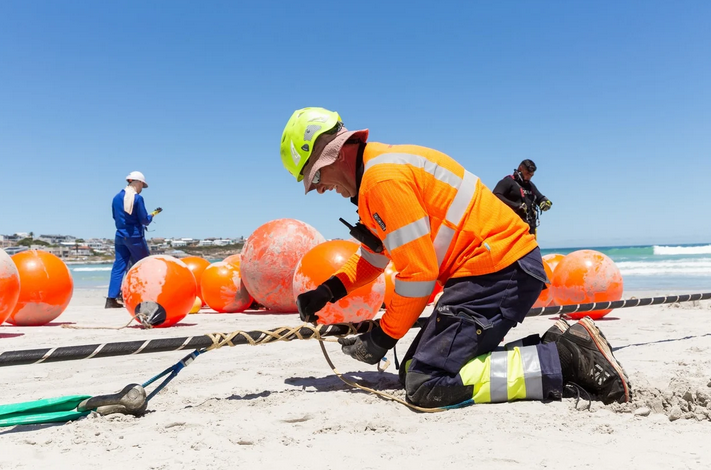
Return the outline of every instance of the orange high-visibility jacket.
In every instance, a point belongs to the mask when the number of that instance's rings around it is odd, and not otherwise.
[[[349,292],[375,279],[392,259],[396,272],[395,293],[380,322],[382,330],[397,340],[405,335],[423,311],[437,281],[443,284],[451,278],[489,274],[507,267],[537,247],[535,237],[529,233],[529,226],[513,211],[502,202],[475,176],[450,157],[440,152],[420,146],[368,143],[364,149],[363,160],[364,170],[358,193],[358,212],[362,223],[381,239],[386,249],[380,255],[362,246],[336,274]]]

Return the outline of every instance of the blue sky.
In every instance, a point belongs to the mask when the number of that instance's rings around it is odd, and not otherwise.
[[[0,3],[0,232],[62,233],[85,237],[113,237],[110,202],[132,169],[144,172],[151,186],[143,193],[149,209],[164,207],[148,236],[172,237],[245,236],[272,218],[292,217],[314,225],[327,238],[348,237],[337,218],[356,219],[354,206],[336,194],[309,194],[282,168],[278,152],[282,129],[294,109],[318,105],[339,111],[348,128],[369,128],[372,141],[426,145],[448,153],[492,187],[524,158],[532,158],[540,168],[533,180],[554,205],[543,217],[538,239],[543,248],[632,244],[711,243],[706,184],[711,171],[711,58],[711,2],[625,1],[572,2],[568,1],[357,2],[17,1]]]

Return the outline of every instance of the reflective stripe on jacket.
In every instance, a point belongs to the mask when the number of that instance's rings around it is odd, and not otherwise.
[[[395,294],[380,323],[384,333],[399,340],[409,330],[424,309],[437,280],[443,284],[450,278],[489,274],[505,268],[535,248],[537,244],[527,225],[503,203],[473,174],[467,171],[457,162],[443,153],[420,146],[367,143],[363,157],[364,170],[358,193],[358,210],[361,222],[381,239],[385,247],[383,254],[376,254],[363,246],[336,274],[349,292],[371,281],[381,273],[391,258],[398,273],[395,282]]]

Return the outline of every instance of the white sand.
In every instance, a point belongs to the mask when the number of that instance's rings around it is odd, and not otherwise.
[[[623,347],[615,354],[629,373],[638,396],[646,399],[656,387],[668,395],[649,402],[656,411],[645,417],[632,414],[643,402],[624,407],[605,407],[594,401],[591,411],[577,411],[573,398],[554,403],[524,402],[477,406],[435,414],[422,414],[349,387],[332,374],[315,340],[220,349],[199,357],[148,405],[150,412],[142,418],[121,415],[93,416],[66,424],[0,428],[0,469],[108,469],[345,468],[467,468],[518,469],[557,468],[706,469],[711,467],[711,422],[707,419],[711,409],[697,404],[694,412],[673,411],[667,403],[688,403],[671,392],[696,400],[711,392],[711,311],[708,304],[683,304],[681,308],[661,306],[620,309],[598,323],[614,347]],[[110,394],[133,382],[143,382],[181,359],[188,351],[0,368],[0,404],[75,394]],[[179,336],[299,325],[297,315],[200,314],[187,317],[181,326],[160,330],[80,330],[51,326],[24,328],[0,326],[0,351]],[[103,310],[103,290],[77,290],[67,311],[57,321],[86,326],[121,326],[129,320],[124,309]],[[327,345],[338,368],[374,387],[399,393],[394,367],[382,374],[341,354],[336,344]],[[551,318],[530,318],[512,332],[506,340],[543,332],[552,324]],[[401,357],[414,336],[414,329],[398,346]]]

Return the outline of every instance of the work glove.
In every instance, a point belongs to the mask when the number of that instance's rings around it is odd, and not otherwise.
[[[299,295],[296,301],[297,307],[300,315],[300,319],[304,322],[316,323],[319,317],[315,314],[325,307],[328,302],[334,297],[331,291],[325,284],[321,284],[316,289],[308,291]]]
[[[152,216],[154,216],[161,212],[162,212],[163,209],[160,206],[153,211],[151,213]]]
[[[315,314],[325,307],[328,302],[336,302],[346,296],[347,292],[342,282],[337,277],[333,276],[313,290],[303,293],[298,296],[296,301],[301,321],[307,322],[316,323],[319,317]]]
[[[369,364],[377,364],[385,355],[388,349],[380,346],[373,341],[371,331],[354,337],[340,338],[337,340],[342,346],[342,352],[359,361]]]
[[[546,211],[550,209],[552,205],[552,203],[551,201],[546,199],[539,204],[540,209],[545,212]]]

